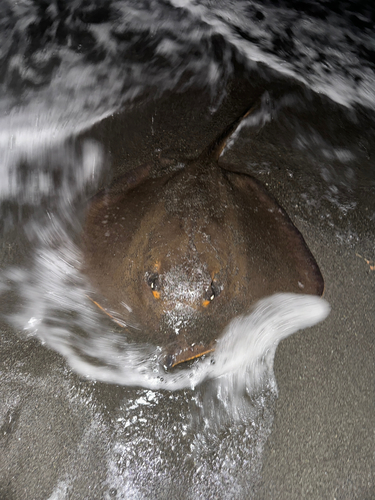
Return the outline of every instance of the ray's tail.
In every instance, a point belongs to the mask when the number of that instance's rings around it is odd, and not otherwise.
[[[219,158],[229,139],[233,134],[236,130],[242,121],[250,115],[254,113],[260,106],[260,101],[259,99],[248,108],[235,120],[222,131],[219,135],[208,147],[204,149],[200,156],[200,159],[209,158],[217,161]]]

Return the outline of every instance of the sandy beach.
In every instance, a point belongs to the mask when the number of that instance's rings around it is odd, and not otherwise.
[[[238,467],[214,466],[214,454],[220,442],[207,443],[202,454],[216,472],[218,489],[201,489],[196,498],[244,498],[239,485],[247,473],[247,498],[297,500],[304,499],[369,500],[375,497],[375,339],[374,332],[375,254],[374,250],[375,174],[371,167],[375,153],[375,146],[351,165],[355,175],[350,190],[345,187],[334,197],[319,160],[296,146],[287,106],[276,118],[260,130],[243,128],[233,146],[225,152],[222,161],[240,165],[264,183],[285,209],[304,237],[319,264],[325,280],[325,298],[331,306],[330,316],[318,326],[297,333],[280,343],[276,353],[274,368],[278,389],[278,398],[268,411],[274,416],[270,434],[258,432],[265,443],[260,459],[248,467],[240,450]],[[179,465],[191,435],[181,432],[170,450],[168,430],[164,435],[157,424],[158,418],[166,429],[176,428],[175,437],[185,425],[182,416],[189,406],[189,391],[182,391],[171,398],[168,393],[145,391],[85,380],[72,372],[63,357],[44,346],[36,339],[27,340],[2,321],[1,384],[1,417],[0,500],[35,500],[137,498],[192,498],[184,486],[195,479],[198,468],[192,459],[192,475],[179,478]],[[102,143],[112,173],[104,175],[102,183],[156,155],[177,156],[194,156],[263,89],[261,84],[235,79],[228,87],[228,94],[223,101],[210,102],[209,95],[196,91],[167,95],[125,111],[83,134]],[[124,401],[138,401],[141,396],[153,411],[153,418],[125,437],[126,428],[120,428],[121,418],[143,419],[143,406],[123,411]],[[132,476],[124,473],[122,483],[113,470],[126,470],[127,466],[120,444],[116,447],[117,435],[129,444],[129,461],[144,454],[143,465]],[[17,262],[17,254],[24,255],[16,232],[2,247],[3,268]],[[304,123],[317,119],[314,124],[324,137],[335,130],[322,117],[324,101],[314,113],[310,109]],[[268,91],[281,94],[286,90],[303,95],[302,89],[275,81]],[[175,469],[163,480],[161,451],[175,463]],[[354,144],[361,127],[353,124],[339,140]],[[339,127],[340,111],[333,105],[328,109]],[[149,454],[144,437],[152,441],[153,453]],[[154,478],[159,474],[160,491],[154,489]],[[327,160],[339,177],[340,167]],[[131,488],[140,481],[144,490]],[[367,131],[367,140],[370,145],[372,131]],[[210,106],[218,109],[212,116],[209,112]]]

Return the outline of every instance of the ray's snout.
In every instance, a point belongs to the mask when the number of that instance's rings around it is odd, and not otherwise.
[[[149,287],[144,289],[147,296],[146,302],[148,303],[151,298],[156,299],[151,301],[157,314],[172,318],[177,312],[181,319],[187,318],[197,312],[206,309],[211,302],[220,294],[222,288],[213,280],[210,273],[199,262],[199,266],[193,264],[181,266],[182,265],[173,266],[167,271],[159,273],[145,273],[145,281]]]

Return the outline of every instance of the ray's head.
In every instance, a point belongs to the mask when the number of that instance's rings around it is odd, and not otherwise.
[[[214,300],[218,298],[222,290],[223,285],[218,282],[214,272],[209,271],[206,264],[197,259],[191,260],[187,259],[181,262],[176,263],[170,262],[167,258],[163,265],[161,260],[157,260],[154,264],[151,272],[146,270],[145,275],[145,282],[149,290],[146,291],[151,299],[152,297],[155,307],[161,309],[165,314],[173,309],[184,311],[193,313],[197,311],[205,311]]]
[[[145,261],[141,297],[145,319],[150,325],[159,332],[160,338],[166,348],[166,354],[170,360],[164,364],[171,366],[192,358],[199,357],[210,349],[222,331],[218,319],[218,312],[221,304],[225,299],[225,276],[221,269],[221,264],[215,259],[211,248],[206,248],[207,252],[203,252],[199,245],[199,238],[192,239],[180,234],[168,241],[168,246],[158,245],[152,245],[152,253]],[[209,251],[210,258],[207,257]]]

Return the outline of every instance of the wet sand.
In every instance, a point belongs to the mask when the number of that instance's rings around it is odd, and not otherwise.
[[[331,314],[324,323],[314,328],[312,332],[300,332],[283,341],[278,348],[274,365],[279,391],[272,432],[266,447],[263,470],[262,486],[258,498],[287,499],[312,498],[353,499],[372,499],[375,494],[375,468],[374,357],[375,351],[373,302],[375,276],[364,259],[355,254],[373,256],[372,243],[365,237],[353,248],[348,248],[344,245],[334,246],[328,236],[309,232],[309,241],[321,265],[326,281],[325,297],[332,306]]]
[[[294,220],[317,260],[325,279],[325,297],[332,309],[329,317],[322,323],[309,330],[297,333],[280,343],[276,353],[274,368],[279,392],[271,435],[267,443],[263,459],[262,484],[255,498],[270,499],[370,499],[375,497],[375,339],[374,332],[375,256],[374,249],[375,233],[373,219],[375,212],[375,172],[370,170],[364,157],[353,167],[356,179],[351,185],[353,190],[343,194],[343,204],[355,201],[355,210],[346,212],[332,206],[326,211],[323,204],[318,208],[307,208],[300,196],[305,188],[298,161],[308,173],[318,166],[294,153],[288,158],[288,151],[282,147],[270,154],[276,164],[278,154],[281,173],[270,181],[271,190]],[[352,145],[353,139],[351,131],[339,139]],[[326,195],[324,185],[317,181],[319,195]],[[283,167],[291,170],[292,178],[288,178]],[[324,137],[326,130],[315,122]],[[341,169],[336,166],[339,178]],[[267,182],[267,175],[260,180]]]
[[[287,131],[272,124],[259,134],[245,128],[232,148],[224,154],[225,161],[245,163],[263,158],[271,167],[262,169],[253,165],[248,168],[261,170],[256,176],[265,183],[287,211],[304,236],[319,264],[325,279],[325,296],[332,308],[330,316],[320,325],[293,335],[278,346],[274,367],[279,391],[271,433],[265,445],[262,472],[254,476],[254,490],[249,491],[249,497],[259,499],[370,499],[375,497],[375,362],[374,310],[373,299],[375,290],[374,249],[375,230],[370,216],[375,214],[375,190],[365,166],[358,173],[361,187],[349,193],[357,202],[356,209],[345,214],[327,201],[316,207],[308,204],[302,195],[312,186],[318,201],[328,189],[318,173],[313,174],[316,164],[303,153],[292,148]],[[106,487],[106,467],[108,463],[107,436],[115,416],[122,418],[117,401],[134,396],[135,390],[85,381],[73,374],[64,359],[33,340],[24,341],[4,324],[2,328],[2,378],[4,387],[1,419],[0,500],[117,498],[116,489]],[[115,173],[121,173],[124,163],[134,166],[148,160],[150,155],[162,153],[193,156],[222,129],[222,124],[233,119],[248,101],[248,87],[240,81],[212,118],[207,111],[208,97],[198,92],[164,97],[161,101],[128,111],[121,118],[115,117],[87,134],[102,141],[110,155]],[[179,477],[174,477],[174,485],[165,484],[163,491],[154,491],[152,496],[134,494],[131,498],[169,498],[185,497],[185,491],[178,491]],[[220,498],[239,498],[224,489]],[[146,482],[155,469],[141,471]],[[80,480],[72,479],[79,468]],[[217,498],[208,492],[203,498]],[[350,141],[355,131],[347,136]]]

